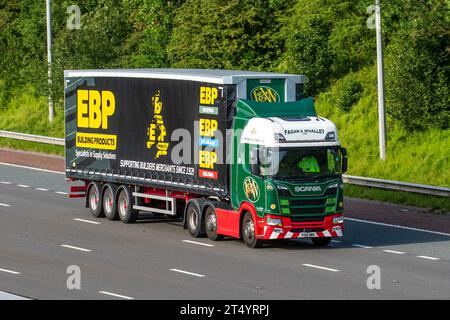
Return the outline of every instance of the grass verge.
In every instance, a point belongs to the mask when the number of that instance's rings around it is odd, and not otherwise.
[[[344,191],[345,196],[379,201],[393,203],[401,205],[423,208],[427,211],[434,214],[450,214],[450,198],[436,196],[432,196],[399,191],[365,187],[361,186],[345,184]]]
[[[10,148],[10,149],[30,151],[43,153],[48,154],[64,156],[64,147],[62,146],[45,144],[41,143],[24,141],[12,139],[4,138],[0,138],[0,147]]]

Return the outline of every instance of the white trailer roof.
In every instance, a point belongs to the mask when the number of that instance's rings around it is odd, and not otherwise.
[[[272,78],[270,79],[279,78],[288,79],[295,83],[306,83],[308,80],[306,76],[302,75],[262,72],[227,70],[200,69],[99,69],[95,70],[65,70],[64,73],[65,78],[74,77],[119,77],[142,78],[173,79],[206,82],[221,84],[237,84],[245,79],[258,78],[256,79]]]

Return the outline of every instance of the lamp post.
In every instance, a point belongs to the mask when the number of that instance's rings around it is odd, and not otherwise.
[[[376,0],[375,15],[376,32],[377,52],[377,73],[378,95],[378,106],[379,128],[379,143],[380,159],[385,161],[386,157],[386,124],[385,103],[384,80],[383,48],[382,41],[381,18],[381,0]]]
[[[52,72],[52,50],[51,45],[52,41],[51,24],[51,0],[46,0],[46,8],[47,30],[47,48],[48,70],[48,87],[49,93],[48,97],[49,115],[49,121],[51,122],[53,121],[54,113],[54,108],[52,96],[52,78],[51,80]]]

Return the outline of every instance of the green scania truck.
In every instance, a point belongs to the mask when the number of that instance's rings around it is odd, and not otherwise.
[[[343,188],[342,175],[347,169],[346,149],[340,146],[335,125],[330,121],[316,114],[312,97],[304,97],[304,88],[307,78],[301,75],[242,71],[186,69],[122,69],[118,70],[65,70],[65,140],[66,176],[72,183],[69,196],[85,198],[87,207],[94,216],[131,223],[147,214],[162,215],[183,221],[185,227],[193,237],[205,236],[215,241],[227,237],[242,239],[250,248],[258,247],[269,240],[310,238],[315,246],[326,246],[335,237],[343,236]]]

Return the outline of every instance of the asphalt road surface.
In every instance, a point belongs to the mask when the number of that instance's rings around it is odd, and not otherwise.
[[[18,299],[22,297],[36,299],[436,299],[450,299],[450,233],[417,230],[351,219],[346,219],[345,236],[336,240],[328,248],[316,249],[307,241],[294,241],[287,243],[275,243],[260,249],[248,249],[240,240],[228,239],[215,243],[206,238],[193,239],[179,222],[151,218],[129,224],[92,217],[81,199],[68,199],[66,193],[68,188],[63,174],[0,164],[0,299]],[[381,288],[369,290],[367,286],[367,267],[377,265],[381,273]],[[81,289],[68,289],[67,283],[71,283],[72,268],[79,268]]]

